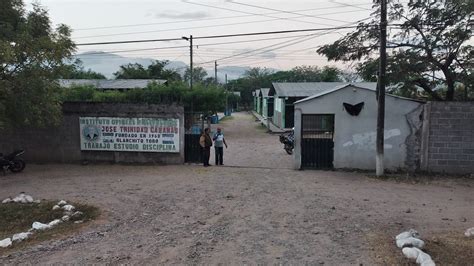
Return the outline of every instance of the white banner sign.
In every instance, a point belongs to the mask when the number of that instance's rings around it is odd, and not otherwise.
[[[112,151],[151,152],[168,152],[175,153],[179,152],[180,147],[179,138],[179,119],[145,118],[96,117],[80,117],[81,150]]]

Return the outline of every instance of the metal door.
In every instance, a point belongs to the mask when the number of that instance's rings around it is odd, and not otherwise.
[[[206,115],[202,113],[195,112],[193,113],[185,113],[185,162],[190,163],[198,163],[202,162],[201,155],[202,157],[202,151],[201,147],[199,143],[200,136],[205,127],[210,127],[210,119]]]
[[[333,136],[334,136],[334,114],[302,114],[301,139],[301,159],[302,161],[301,168],[325,169],[329,169],[333,168],[334,146]]]

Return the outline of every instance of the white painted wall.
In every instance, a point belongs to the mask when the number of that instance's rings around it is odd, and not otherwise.
[[[351,87],[347,87],[311,100],[295,104],[295,140],[294,165],[295,169],[300,169],[301,165],[301,113],[308,114],[335,114],[334,151],[334,168],[375,169],[376,128],[377,112],[377,104],[374,91]],[[385,156],[384,161],[386,169],[405,168],[406,150],[405,140],[411,133],[405,115],[418,107],[421,103],[386,95],[385,138]],[[343,102],[354,104],[365,102],[364,107],[358,116],[352,116],[346,112],[343,106]]]

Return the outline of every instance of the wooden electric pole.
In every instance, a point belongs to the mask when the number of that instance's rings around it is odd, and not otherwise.
[[[214,65],[215,67],[215,84],[217,85],[218,84],[217,75],[217,65],[218,67],[217,62],[216,60]]]
[[[190,67],[189,71],[190,77],[190,81],[189,83],[191,91],[193,88],[193,37],[191,34],[190,37],[182,37],[182,39],[189,41],[190,45]]]
[[[387,24],[387,0],[381,0],[381,10],[380,33],[380,51],[379,68],[379,72],[377,88],[377,100],[378,106],[377,111],[377,121],[376,144],[376,176],[380,176],[384,175],[384,127],[385,105],[385,96],[386,74],[387,57],[386,52]]]

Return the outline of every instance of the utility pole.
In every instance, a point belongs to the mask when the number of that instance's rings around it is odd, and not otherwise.
[[[189,41],[190,45],[190,88],[192,91],[193,87],[193,37],[191,34],[190,37],[187,37],[183,36],[182,39]]]
[[[215,84],[217,85],[218,84],[217,75],[217,68],[218,64],[217,66],[217,61],[215,61]]]
[[[226,98],[225,111],[225,115],[229,115],[228,100],[228,95],[229,91],[228,93],[227,82],[227,72],[225,75],[225,84]]]
[[[377,88],[377,101],[378,105],[377,112],[376,152],[376,176],[380,176],[384,175],[384,127],[385,105],[385,96],[386,74],[387,57],[386,52],[387,24],[387,0],[381,0],[381,10],[380,33],[380,51],[379,70],[379,74]]]

